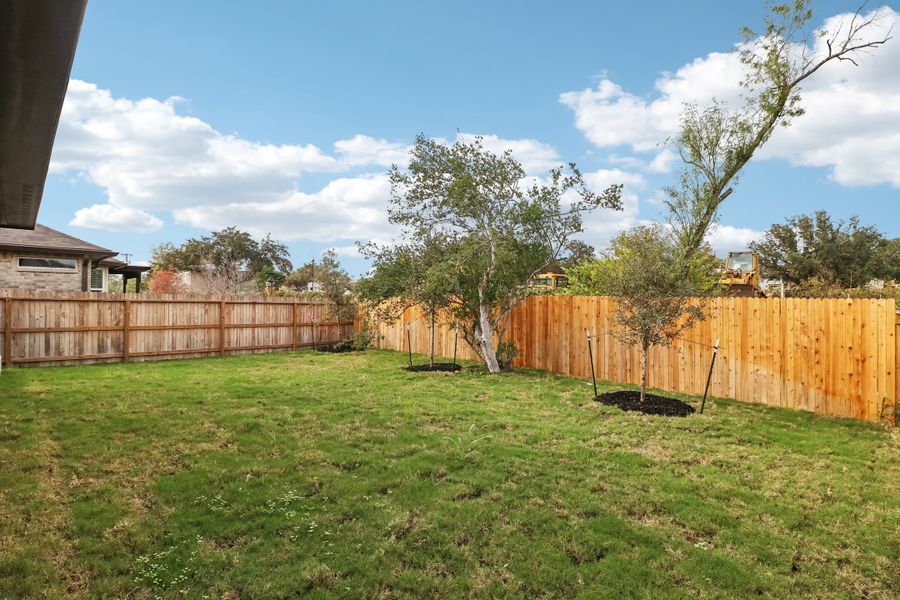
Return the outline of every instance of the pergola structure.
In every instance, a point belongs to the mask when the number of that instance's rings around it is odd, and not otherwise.
[[[0,227],[34,230],[49,165],[51,152],[70,75],[87,0],[1,0],[0,5]]]
[[[135,280],[134,289],[135,294],[141,292],[141,286],[142,274],[151,270],[151,266],[136,265],[132,265],[113,258],[104,260],[102,265],[107,265],[109,274],[114,275],[121,275],[123,286],[122,292],[128,292],[128,282],[131,278]]]

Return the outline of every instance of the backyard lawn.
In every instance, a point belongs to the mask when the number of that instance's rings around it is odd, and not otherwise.
[[[707,413],[682,419],[643,416],[592,403],[590,386],[581,380],[531,371],[490,377],[471,365],[462,374],[406,373],[404,354],[376,351],[338,355],[307,352],[150,363],[4,370],[0,378],[0,598],[75,597],[293,598],[298,597],[398,598],[517,597],[651,598],[734,597],[897,598],[900,590],[900,434],[880,426],[720,400],[707,403]]]

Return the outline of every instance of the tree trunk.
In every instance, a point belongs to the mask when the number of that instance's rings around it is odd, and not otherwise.
[[[436,317],[434,308],[431,312],[431,341],[430,364],[430,368],[434,368],[435,344],[435,323]]]
[[[645,394],[647,382],[647,363],[648,347],[642,347],[641,360],[641,377],[640,398],[640,402],[644,402],[645,398]]]
[[[489,307],[483,305],[479,307],[479,319],[478,330],[475,334],[479,336],[479,343],[481,347],[486,366],[490,373],[500,373],[500,367],[493,344],[493,330],[491,325],[490,312]]]

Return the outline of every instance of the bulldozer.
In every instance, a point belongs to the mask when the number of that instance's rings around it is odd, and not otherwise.
[[[724,270],[719,283],[723,287],[725,296],[740,297],[764,297],[765,295],[761,288],[761,278],[758,255],[749,251],[730,252],[725,261]]]
[[[568,276],[564,274],[552,272],[547,272],[535,276],[529,281],[528,286],[533,292],[544,293],[550,293],[556,289],[568,287]]]

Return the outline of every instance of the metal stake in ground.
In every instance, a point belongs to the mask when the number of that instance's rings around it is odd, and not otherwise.
[[[411,338],[410,329],[410,325],[408,322],[406,326],[407,334],[408,347],[409,359],[409,367],[411,368],[413,365],[412,361]]]
[[[454,328],[454,343],[453,360],[453,364],[456,365],[457,359],[457,352],[458,330],[458,324],[456,324]]]
[[[704,411],[705,405],[713,371],[713,370],[717,355],[719,346],[719,339],[717,338],[713,347],[713,355],[711,361],[710,367],[702,401],[700,413],[702,414]]]
[[[598,394],[595,373],[594,362],[592,347],[592,337],[589,331],[585,329],[589,354],[590,363],[591,367],[591,372],[595,401],[598,397]]]

